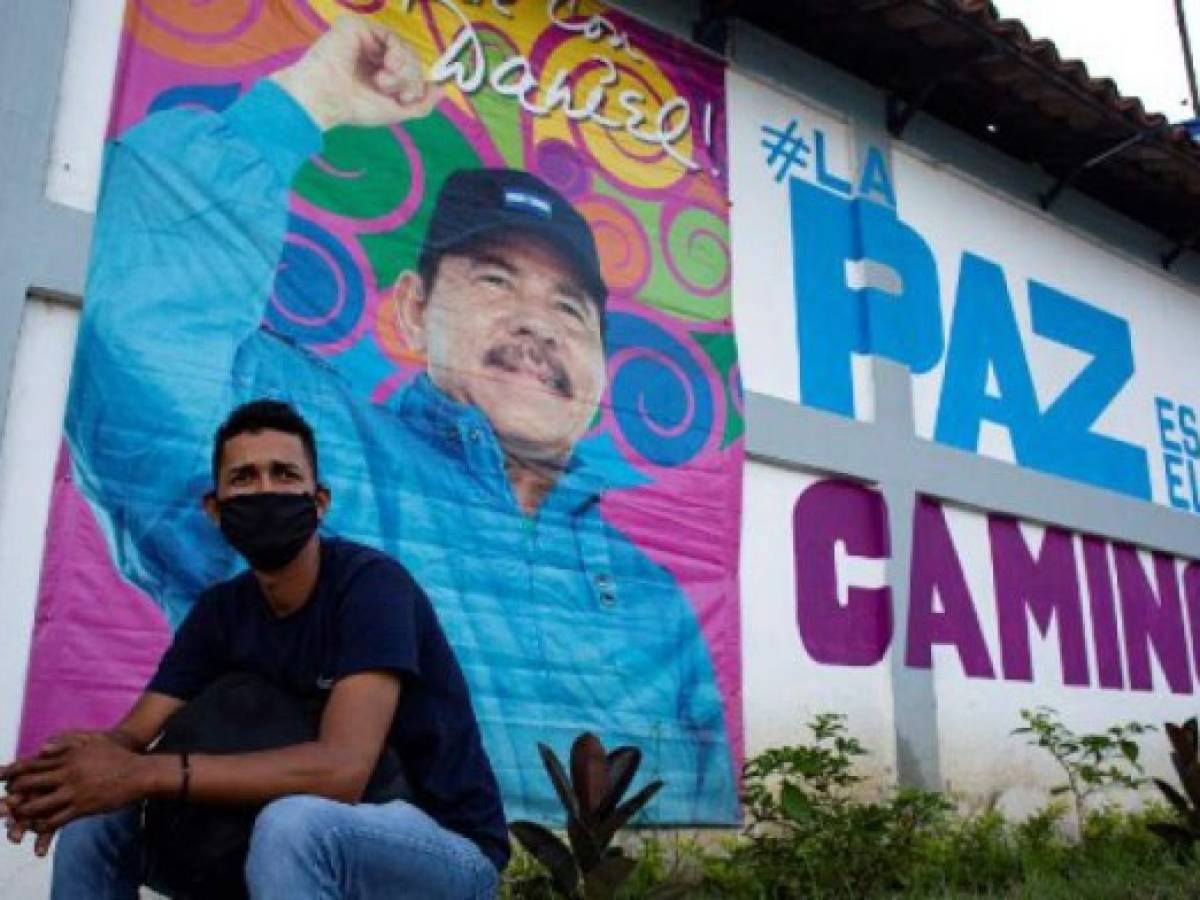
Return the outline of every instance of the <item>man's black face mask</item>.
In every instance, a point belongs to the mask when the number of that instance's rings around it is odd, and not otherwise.
[[[280,569],[295,559],[316,530],[318,523],[318,515],[315,497],[309,493],[285,493],[265,492],[240,495],[218,501],[220,529],[228,541],[247,561],[253,569],[268,572]]]

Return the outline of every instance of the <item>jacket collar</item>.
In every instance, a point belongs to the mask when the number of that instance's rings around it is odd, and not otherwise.
[[[394,408],[400,417],[429,435],[448,453],[464,458],[471,468],[494,485],[499,478],[511,498],[504,466],[504,454],[490,422],[480,409],[453,399],[434,384],[426,372],[420,372],[397,396]],[[555,486],[543,504],[542,510],[555,509],[579,510],[594,503],[608,490],[634,487],[649,482],[648,478],[630,465],[607,433],[600,432],[584,438],[576,446]]]

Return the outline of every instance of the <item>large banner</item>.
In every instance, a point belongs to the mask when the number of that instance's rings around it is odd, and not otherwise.
[[[60,727],[111,724],[131,702],[200,590],[242,565],[202,513],[215,428],[237,404],[265,396],[291,401],[315,427],[321,478],[333,491],[324,530],[381,548],[402,560],[431,597],[463,667],[510,816],[552,817],[557,804],[535,748],[540,740],[564,752],[580,730],[644,751],[644,773],[666,781],[649,820],[698,824],[736,822],[741,713],[737,576],[743,421],[730,309],[723,73],[718,63],[600,4],[554,0],[225,0],[202,4],[130,0],[61,462],[55,490],[22,729],[23,751]],[[345,56],[396,53],[389,31],[414,48],[437,95],[367,90]]]

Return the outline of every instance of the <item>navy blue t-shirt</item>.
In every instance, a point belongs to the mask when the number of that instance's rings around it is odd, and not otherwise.
[[[255,672],[302,697],[329,690],[338,679],[361,671],[384,670],[399,674],[403,687],[387,740],[403,760],[416,805],[447,828],[472,840],[502,870],[511,851],[498,786],[483,746],[464,677],[427,596],[402,565],[382,553],[342,539],[322,538],[319,577],[310,601],[293,613],[280,619],[271,610],[252,573],[247,572],[205,590],[177,632],[147,689],[187,701],[220,676],[235,671]]]

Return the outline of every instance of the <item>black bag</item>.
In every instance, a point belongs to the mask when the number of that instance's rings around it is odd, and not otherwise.
[[[248,897],[244,879],[244,868],[254,821],[262,805],[234,807],[186,803],[163,799],[149,799],[143,805],[144,884],[177,900],[243,900]],[[217,680],[169,719],[153,753],[239,753],[273,749],[316,740],[325,696],[300,698],[254,673],[234,673]],[[399,757],[387,746],[364,794],[364,802],[381,802],[412,796]]]

